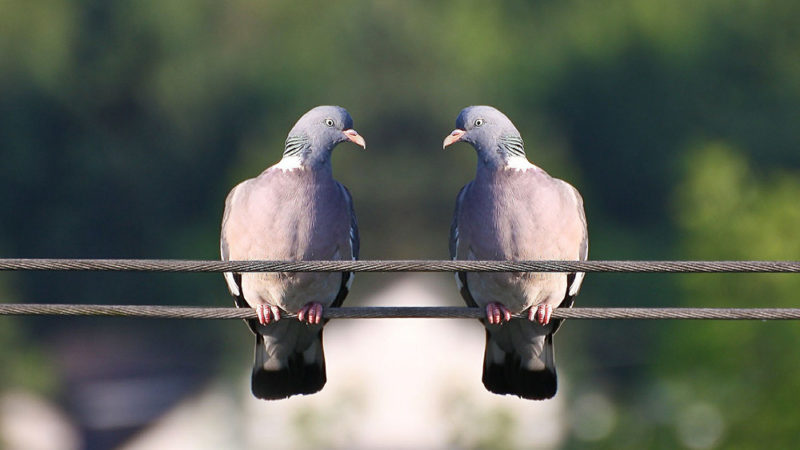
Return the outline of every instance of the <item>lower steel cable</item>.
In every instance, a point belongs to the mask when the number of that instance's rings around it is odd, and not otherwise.
[[[257,319],[255,311],[249,308],[160,306],[150,305],[96,305],[64,304],[18,304],[2,303],[0,307],[0,315],[79,316],[139,317],[150,318],[193,319]],[[800,320],[800,308],[603,308],[559,308],[554,310],[552,317],[558,319],[690,319],[716,320]],[[365,319],[430,318],[435,319],[460,318],[483,319],[486,313],[480,308],[454,307],[342,307],[338,308],[326,308],[322,316],[327,319]],[[518,318],[527,316],[527,314],[513,316]],[[294,317],[291,313],[283,317]]]

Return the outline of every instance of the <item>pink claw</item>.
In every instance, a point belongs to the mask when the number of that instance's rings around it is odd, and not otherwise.
[[[258,305],[256,308],[256,312],[258,317],[259,323],[263,325],[269,324],[272,320],[276,321],[280,320],[280,310],[277,306],[263,305]]]
[[[530,308],[528,316],[529,320],[533,321],[537,321],[540,325],[546,325],[550,322],[552,314],[553,308],[551,305],[537,305],[539,306]]]
[[[298,320],[302,322],[305,321],[309,324],[319,324],[322,318],[323,308],[322,304],[318,302],[309,302],[300,309],[297,316]]]
[[[496,302],[491,302],[486,305],[486,313],[487,319],[490,324],[499,324],[503,322],[503,321],[507,322],[511,320],[511,312],[505,306],[500,303]]]
[[[269,312],[267,312],[265,316],[264,306],[259,304],[256,308],[256,312],[258,317],[259,323],[263,325],[269,322]]]

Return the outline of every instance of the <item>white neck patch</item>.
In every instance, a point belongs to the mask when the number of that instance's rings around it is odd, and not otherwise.
[[[297,156],[285,156],[276,164],[272,167],[285,171],[290,171],[304,168],[303,167],[303,161],[301,157]]]
[[[538,167],[528,161],[527,158],[520,156],[512,156],[507,159],[505,168],[510,169],[522,171],[526,171],[531,169],[535,169]]]

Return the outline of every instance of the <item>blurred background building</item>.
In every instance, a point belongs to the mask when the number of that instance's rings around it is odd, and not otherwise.
[[[474,174],[475,152],[465,144],[443,152],[440,145],[462,106],[490,103],[507,113],[523,134],[529,159],[580,189],[585,200],[593,259],[799,259],[800,234],[800,3],[792,1],[537,1],[248,2],[70,1],[0,2],[0,257],[163,258],[216,259],[223,199],[233,185],[279,160],[287,132],[303,112],[320,103],[346,106],[369,145],[366,153],[344,145],[334,152],[334,174],[353,194],[360,224],[363,259],[446,259],[449,226],[456,192]],[[318,396],[267,404],[253,401],[246,390],[253,340],[241,322],[79,318],[0,318],[0,440],[6,448],[157,448],[167,443],[238,448],[276,446],[395,446],[531,448],[788,447],[799,441],[800,356],[791,350],[800,334],[796,323],[570,321],[555,338],[563,387],[555,400],[535,404],[482,392],[478,375],[483,334],[477,323],[458,321],[333,321],[326,336],[331,384]],[[213,274],[43,273],[0,273],[0,302],[232,305],[221,276]],[[579,306],[797,306],[800,278],[792,275],[589,275],[577,300]],[[358,275],[347,304],[462,304],[450,276]]]

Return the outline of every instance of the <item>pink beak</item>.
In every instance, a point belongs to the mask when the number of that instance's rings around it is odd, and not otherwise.
[[[443,145],[443,149],[454,143],[460,141],[461,137],[467,132],[465,130],[455,129],[444,140]]]
[[[359,135],[354,129],[349,129],[342,131],[348,140],[360,146],[364,149],[366,149],[366,144],[364,138]]]

